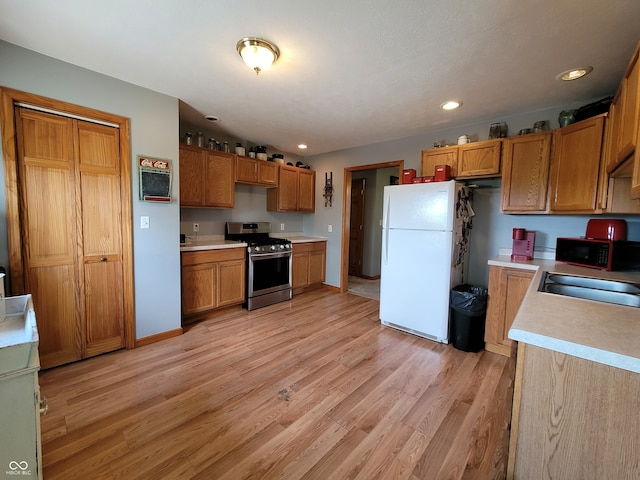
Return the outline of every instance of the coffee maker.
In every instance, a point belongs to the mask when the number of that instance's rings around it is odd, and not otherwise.
[[[522,228],[513,228],[512,237],[513,241],[511,259],[514,260],[532,260],[533,256],[535,239],[535,231],[527,231]]]

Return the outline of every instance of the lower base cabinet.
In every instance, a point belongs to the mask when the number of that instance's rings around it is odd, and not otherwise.
[[[182,275],[182,310],[183,316],[198,314],[226,306],[240,304],[245,301],[245,248],[230,248],[229,249],[207,250],[181,253]]]
[[[487,309],[485,331],[485,350],[507,356],[511,355],[512,342],[508,337],[508,333],[528,289],[535,272],[531,270],[494,266],[490,266]]]
[[[326,266],[326,241],[316,242],[294,243],[292,257],[292,283],[293,293],[299,293],[308,287],[321,286],[325,280]]]
[[[640,374],[519,342],[518,347],[507,479],[575,479],[588,480],[640,478],[640,454],[638,402],[640,395]]]

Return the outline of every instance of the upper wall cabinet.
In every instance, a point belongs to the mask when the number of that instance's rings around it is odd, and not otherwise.
[[[573,124],[554,131],[554,151],[551,170],[550,187],[550,213],[593,213],[597,211],[597,204],[604,126],[606,114],[602,114]]]
[[[284,165],[279,165],[279,179],[277,188],[272,188],[267,191],[267,211],[292,212],[315,212],[315,171]]]
[[[422,151],[421,170],[421,176],[433,176],[436,165],[450,165],[452,177],[460,179],[491,177],[500,176],[500,171],[502,139],[489,140]]]
[[[236,173],[235,182],[239,183],[271,187],[278,185],[278,165],[277,163],[254,159],[242,156],[236,156]]]
[[[539,133],[519,136],[509,138],[504,141],[502,164],[502,187],[501,210],[505,213],[544,213],[547,209],[547,196],[553,131]]]
[[[619,105],[620,109],[620,125],[618,133],[617,152],[617,162],[620,163],[630,157],[635,151],[638,136],[639,106],[640,65],[638,61],[639,52],[637,48],[620,87]]]
[[[180,207],[188,207],[234,208],[235,155],[191,146],[181,145],[179,149],[180,173]]]

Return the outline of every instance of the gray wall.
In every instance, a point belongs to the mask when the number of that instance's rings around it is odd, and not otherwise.
[[[128,117],[131,125],[131,151],[132,169],[134,274],[136,329],[136,337],[141,338],[180,327],[181,319],[180,286],[178,175],[178,100],[174,98],[145,89],[0,41],[0,85],[31,93]],[[139,201],[136,160],[138,154],[172,160],[175,171],[171,204],[153,204]],[[0,223],[0,265],[8,266],[6,227],[6,209],[4,188],[0,188],[0,203],[1,215],[5,220]],[[150,216],[150,228],[143,230],[139,228],[141,216]]]
[[[344,184],[344,168],[404,159],[405,168],[415,168],[420,175],[421,150],[432,148],[434,142],[443,140],[453,145],[460,134],[469,134],[474,141],[487,139],[491,122],[507,122],[510,136],[516,134],[520,129],[531,127],[536,120],[549,120],[552,130],[559,127],[557,120],[560,111],[579,107],[599,99],[585,99],[584,101],[566,105],[561,105],[532,112],[507,115],[472,124],[456,125],[453,111],[450,126],[432,129],[421,135],[308,157],[304,160],[318,172],[318,178],[324,178],[324,172],[333,171],[335,195],[332,208],[317,208],[315,216],[304,216],[304,232],[308,235],[322,235],[328,237],[327,248],[327,283],[336,287],[340,285],[341,224]],[[500,180],[484,183],[492,187],[474,189],[474,216],[468,271],[465,279],[470,283],[486,286],[488,281],[487,260],[497,255],[499,248],[511,248],[511,228],[520,227],[537,231],[536,249],[551,251],[555,245],[555,238],[559,236],[583,236],[589,216],[511,215],[500,215]],[[615,216],[628,219],[630,239],[640,240],[640,218],[631,216]],[[327,230],[328,225],[334,226],[331,234]],[[319,193],[321,186],[318,181],[317,186]]]

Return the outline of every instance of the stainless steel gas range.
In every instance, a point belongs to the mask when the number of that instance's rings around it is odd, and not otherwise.
[[[271,224],[267,222],[227,222],[225,228],[225,240],[240,241],[248,243],[247,252],[248,250],[246,269],[247,286],[245,308],[252,310],[283,301],[290,300],[292,296],[292,246],[290,241],[282,238],[271,237]]]

